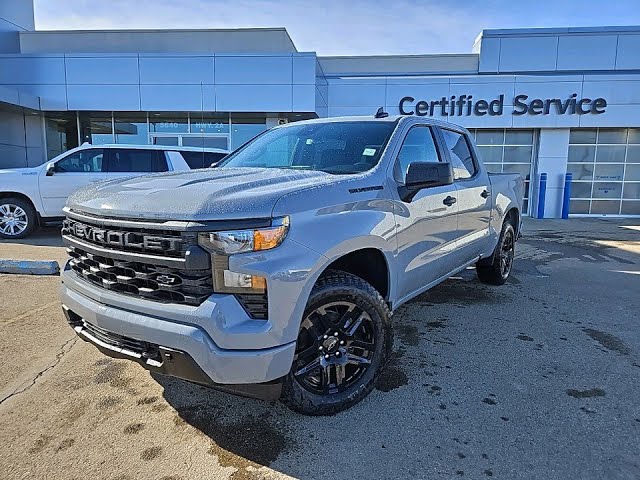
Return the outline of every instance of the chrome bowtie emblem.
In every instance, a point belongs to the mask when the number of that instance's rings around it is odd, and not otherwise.
[[[168,275],[158,275],[160,276],[156,277],[156,281],[163,284],[172,284],[176,282],[176,278]]]

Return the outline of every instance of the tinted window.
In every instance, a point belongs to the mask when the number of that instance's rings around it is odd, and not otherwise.
[[[454,179],[463,179],[472,177],[476,173],[476,168],[467,142],[464,135],[449,130],[441,129],[448,150],[454,173]]]
[[[421,162],[439,162],[439,159],[432,133],[430,128],[425,126],[413,126],[410,130],[405,138],[397,158],[394,176],[399,183],[403,183],[410,163]]]
[[[168,170],[166,161],[164,156],[164,152],[156,150],[132,149],[113,149],[111,152],[109,171],[114,172],[163,172]]]
[[[60,173],[69,172],[103,172],[103,163],[104,153],[103,149],[85,149],[72,154],[55,163],[55,171]]]
[[[273,129],[259,136],[231,155],[222,163],[221,167],[256,167],[318,170],[336,174],[346,174],[362,172],[373,168],[377,163],[396,124],[390,121],[367,121],[347,122],[343,121],[302,124],[291,124],[287,126]]]
[[[188,165],[191,169],[206,168],[210,167],[213,163],[217,163],[227,155],[223,153],[206,152],[188,151],[182,151],[178,153],[180,153]]]

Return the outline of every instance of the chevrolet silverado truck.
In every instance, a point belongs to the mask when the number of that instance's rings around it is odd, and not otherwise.
[[[135,176],[153,172],[180,171],[209,166],[226,156],[226,152],[219,149],[206,149],[194,147],[172,147],[145,145],[92,145],[87,143],[65,152],[43,165],[30,168],[4,169],[0,170],[0,239],[17,239],[27,237],[40,225],[59,224],[64,217],[62,210],[69,195],[74,191],[88,184],[110,179]]]
[[[228,156],[215,168],[110,181],[82,189],[68,198],[63,233],[70,258],[62,273],[61,298],[66,319],[79,336],[109,356],[134,360],[150,371],[252,397],[281,400],[292,409],[310,415],[334,414],[359,402],[371,391],[392,351],[392,312],[409,300],[474,264],[480,281],[501,286],[510,274],[521,223],[522,178],[509,174],[487,174],[468,130],[451,124],[415,116],[390,117],[384,113],[369,117],[350,117],[296,122],[268,130]]]

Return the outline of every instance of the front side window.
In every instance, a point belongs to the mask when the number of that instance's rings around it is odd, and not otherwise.
[[[356,121],[354,122],[332,122],[301,124],[294,124],[271,130],[259,136],[231,155],[219,166],[224,167],[246,167],[299,169],[316,170],[334,174],[350,174],[363,172],[372,168],[377,164],[396,123],[391,121]]]
[[[448,150],[454,174],[454,179],[457,180],[469,178],[476,174],[476,169],[470,149],[464,135],[447,129],[441,129],[446,146]]]
[[[109,172],[136,172],[140,173],[155,172],[164,172],[168,170],[164,152],[157,150],[131,149],[112,149],[109,166]]]
[[[427,162],[438,163],[440,160],[436,148],[431,129],[426,126],[414,126],[409,131],[405,138],[397,158],[394,170],[394,178],[400,183],[404,183],[409,164],[418,162],[422,163]]]
[[[106,171],[103,168],[104,149],[86,149],[75,152],[55,163],[55,172],[60,173],[93,173]]]

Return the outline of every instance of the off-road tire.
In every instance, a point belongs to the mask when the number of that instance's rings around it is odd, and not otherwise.
[[[294,375],[295,361],[291,371],[284,379],[281,401],[293,410],[306,415],[331,415],[351,407],[361,401],[370,393],[389,358],[393,347],[393,334],[391,324],[391,314],[386,303],[378,291],[362,278],[342,271],[329,270],[319,278],[309,297],[303,319],[322,306],[342,301],[351,302],[368,314],[372,325],[375,324],[375,345],[370,364],[359,379],[342,391],[326,394],[317,394],[305,389]]]
[[[36,211],[32,204],[28,201],[17,197],[0,197],[0,208],[4,207],[8,208],[19,207],[26,215],[27,226],[18,233],[14,234],[0,232],[0,238],[5,239],[20,239],[28,236],[38,227],[38,219]],[[6,225],[1,223],[0,227],[4,227]]]
[[[510,222],[505,222],[502,227],[498,243],[489,262],[486,263],[481,261],[476,264],[476,270],[478,278],[481,282],[493,285],[503,285],[507,280],[511,272],[515,251],[515,232],[513,227]],[[507,263],[506,268],[504,262],[506,261]]]

